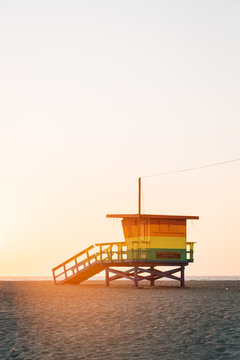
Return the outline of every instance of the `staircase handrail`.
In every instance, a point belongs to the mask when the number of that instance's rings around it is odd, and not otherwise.
[[[52,269],[52,271],[55,271],[61,267],[74,260],[80,256],[94,248],[94,245],[92,245],[90,246],[84,250],[78,253],[65,261]]]

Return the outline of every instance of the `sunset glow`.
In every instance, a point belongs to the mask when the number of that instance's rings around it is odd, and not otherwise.
[[[240,155],[239,138],[240,129],[239,114],[239,6],[236,2],[229,6],[227,2],[198,2],[187,11],[183,2],[123,2],[98,1],[42,2],[23,1],[14,3],[3,1],[0,7],[1,22],[4,29],[1,33],[1,62],[0,156],[1,162],[0,193],[0,275],[51,275],[51,268],[96,242],[124,241],[120,220],[106,220],[107,213],[136,213],[138,196],[137,181],[140,176],[202,165],[235,158]],[[187,275],[239,275],[240,163],[234,163],[217,167],[161,177],[142,178],[142,210],[144,214],[197,215],[201,220],[188,224],[188,235],[195,244],[195,261],[187,270]]]

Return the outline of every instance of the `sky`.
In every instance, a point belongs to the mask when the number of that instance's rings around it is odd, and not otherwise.
[[[0,205],[0,275],[51,275],[51,268],[93,243],[124,240],[120,221],[105,219],[107,213],[137,213],[137,181],[140,176],[176,170],[239,158],[240,108],[239,104],[240,88],[240,24],[239,20],[240,2],[233,0],[184,1],[101,0],[51,0],[33,1],[1,0],[0,5]],[[186,275],[225,276],[239,276],[240,236],[240,196],[239,191],[240,163],[236,163],[187,173],[142,179],[143,211],[150,214],[199,215],[201,220],[188,223],[188,240],[195,241],[195,262],[187,268]]]

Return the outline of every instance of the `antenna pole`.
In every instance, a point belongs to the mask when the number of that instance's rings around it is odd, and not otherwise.
[[[141,215],[141,177],[139,177],[138,182],[138,214]]]

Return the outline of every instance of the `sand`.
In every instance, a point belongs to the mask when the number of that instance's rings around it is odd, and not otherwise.
[[[80,285],[70,285],[56,286],[50,281],[29,282],[3,281],[0,284],[0,359],[115,359],[161,359],[166,360],[191,359],[240,359],[240,281],[190,281],[186,283],[186,288],[179,288],[175,282],[162,282],[163,287],[158,286],[151,288],[147,285],[141,286],[137,289],[129,282],[118,282],[112,283],[110,288],[105,288],[103,282],[86,282]]]

